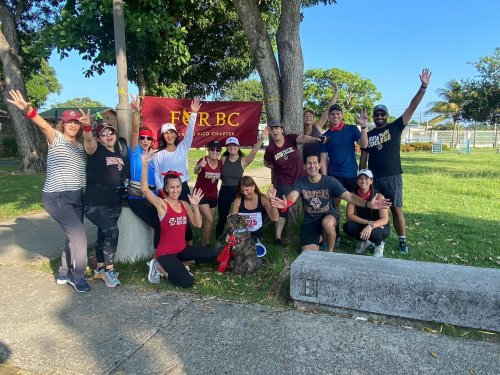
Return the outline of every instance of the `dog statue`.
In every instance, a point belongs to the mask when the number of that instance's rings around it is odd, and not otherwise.
[[[233,233],[237,242],[232,248],[235,258],[230,260],[230,266],[235,274],[247,274],[256,271],[262,263],[257,257],[256,251],[255,240],[251,237],[251,233],[247,230],[247,226],[245,218],[238,214],[233,214],[228,217],[228,223],[233,226]]]

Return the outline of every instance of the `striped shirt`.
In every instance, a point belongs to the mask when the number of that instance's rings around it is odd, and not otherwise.
[[[42,191],[47,193],[78,190],[85,187],[86,181],[86,172],[85,174],[86,158],[85,153],[82,143],[73,144],[69,141],[58,131],[56,131],[53,143],[49,144],[47,160],[47,171],[45,183]]]

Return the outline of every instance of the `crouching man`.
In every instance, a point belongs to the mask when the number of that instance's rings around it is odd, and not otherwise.
[[[333,253],[336,237],[336,232],[335,228],[338,220],[338,213],[333,203],[335,198],[339,198],[360,207],[365,207],[377,209],[390,207],[391,203],[378,194],[373,197],[369,202],[354,194],[349,192],[333,177],[320,174],[320,163],[318,155],[311,155],[306,158],[305,162],[306,176],[297,180],[288,195],[281,198],[277,197],[272,198],[271,203],[274,207],[284,210],[291,206],[301,195],[304,212],[304,218],[301,230],[300,241],[302,250],[318,250],[322,235],[327,240],[327,250]]]

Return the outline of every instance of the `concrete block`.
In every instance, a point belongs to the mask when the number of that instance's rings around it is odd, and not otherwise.
[[[137,217],[129,207],[123,207],[121,214],[118,220],[119,234],[119,238],[115,260],[122,262],[132,262],[141,259],[150,259],[154,252],[153,241],[154,232],[152,228],[146,224],[138,217]]]
[[[420,320],[429,321],[490,330],[500,331],[500,270],[444,264],[372,257],[346,254],[305,251],[291,264],[291,295],[294,300],[318,304],[325,307],[340,308]]]

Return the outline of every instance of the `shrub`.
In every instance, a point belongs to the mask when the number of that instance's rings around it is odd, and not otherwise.
[[[3,150],[3,156],[10,157],[16,157],[18,154],[18,148],[16,140],[13,138],[4,138],[2,142]]]
[[[412,142],[414,143],[402,144],[400,148],[402,152],[421,151],[426,151],[431,152],[432,150],[432,142]],[[447,145],[443,144],[443,149],[444,151],[448,149]]]

